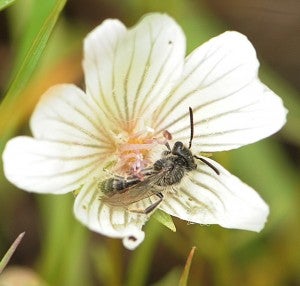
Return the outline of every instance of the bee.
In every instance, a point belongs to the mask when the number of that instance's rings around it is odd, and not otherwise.
[[[128,188],[133,186],[141,182],[143,178],[147,177],[147,172],[146,174],[145,169],[144,169],[140,171],[140,176],[133,175],[133,176],[126,177],[118,176],[114,176],[100,183],[100,188],[105,194],[109,194],[113,192],[121,192]],[[152,174],[152,168],[149,168],[149,175]]]
[[[172,186],[178,185],[187,173],[197,169],[196,158],[208,166],[218,175],[220,174],[217,168],[203,158],[192,154],[191,149],[194,132],[193,123],[193,114],[191,106],[189,108],[191,131],[189,146],[187,147],[180,141],[175,142],[172,148],[169,146],[168,142],[165,144],[168,150],[164,151],[159,159],[151,166],[142,170],[141,171],[141,177],[135,175],[127,177],[117,176],[112,177],[100,183],[100,189],[104,194],[103,201],[113,206],[125,207],[131,211],[146,214],[148,214],[155,210],[163,200],[163,191]],[[127,207],[147,198],[155,198],[155,201],[151,200],[151,204],[142,210],[131,210]]]

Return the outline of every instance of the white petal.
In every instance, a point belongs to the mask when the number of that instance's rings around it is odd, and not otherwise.
[[[133,28],[126,31],[123,25],[115,20],[107,20],[88,35],[85,41],[84,50],[84,67],[86,79],[87,92],[91,94],[107,116],[118,125],[123,125],[124,129],[134,126],[136,120],[141,116],[145,117],[164,100],[174,83],[182,72],[185,50],[185,38],[179,26],[169,16],[162,14],[150,14],[145,17]]]
[[[130,212],[124,208],[120,207],[113,207],[102,201],[98,189],[98,185],[96,180],[91,180],[90,182],[83,186],[75,200],[74,211],[76,218],[89,228],[94,231],[110,237],[118,238],[122,238],[124,246],[129,249],[134,249],[144,240],[144,233],[141,229],[148,218],[146,215],[132,212]]]
[[[107,119],[114,120],[113,116],[117,111],[116,106],[112,104],[112,100],[111,98],[114,86],[113,81],[113,68],[116,48],[119,41],[123,39],[126,33],[126,28],[119,20],[105,20],[102,24],[89,33],[85,39],[84,44],[84,55],[83,66],[85,77],[86,92],[92,97],[95,103],[102,111],[101,116],[103,116]]]
[[[90,147],[97,149],[104,154],[109,153],[113,140],[106,128],[106,122],[102,121],[99,117],[100,110],[91,99],[88,95],[74,85],[66,84],[62,84],[54,86],[45,92],[41,98],[31,118],[31,129],[35,138],[45,140],[77,144]]]
[[[194,51],[186,60],[183,78],[173,90],[168,98],[156,112],[154,117],[157,133],[167,129],[177,140],[188,141],[190,132],[190,125],[188,113],[188,106],[193,107],[195,134],[193,145],[204,152],[209,152],[227,150],[239,147],[246,144],[252,143],[273,134],[283,126],[286,120],[286,111],[283,106],[281,99],[258,80],[258,68],[259,64],[253,47],[246,37],[236,32],[227,32],[209,41]]]
[[[250,187],[242,182],[236,177],[232,175],[220,165],[214,161],[206,158],[209,162],[219,170],[220,174],[219,176],[209,167],[200,161],[198,164],[198,169],[190,173],[175,190],[164,194],[164,199],[160,206],[161,209],[172,215],[188,221],[203,224],[218,224],[224,227],[229,228],[242,229],[254,231],[260,231],[264,226],[270,209],[257,193]]]
[[[97,148],[84,146],[79,144],[42,141],[29,137],[22,136],[14,138],[8,142],[3,153],[4,172],[7,179],[18,187],[31,192],[60,194],[69,192],[78,188],[89,178],[96,175],[100,169],[100,162],[103,161],[103,154]]]

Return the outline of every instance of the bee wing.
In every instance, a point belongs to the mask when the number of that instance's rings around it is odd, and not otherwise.
[[[154,184],[158,177],[162,174],[156,174],[140,182],[135,185],[128,188],[121,192],[114,192],[109,195],[102,198],[103,201],[113,206],[127,207],[132,204],[154,196],[159,193],[164,189]],[[150,205],[154,200],[148,200]]]

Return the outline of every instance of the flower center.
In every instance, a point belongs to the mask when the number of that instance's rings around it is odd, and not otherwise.
[[[118,149],[119,151],[119,164],[118,169],[123,173],[134,175],[138,175],[141,170],[145,168],[151,164],[150,155],[151,150],[154,146],[155,143],[153,139],[149,138],[141,138],[129,137],[127,142],[120,145]]]
[[[119,174],[125,176],[132,175],[141,176],[140,172],[145,168],[149,167],[153,163],[152,152],[159,144],[164,144],[164,141],[158,139],[153,136],[154,129],[147,129],[147,130],[127,135],[118,142],[116,154],[118,159],[114,171]]]

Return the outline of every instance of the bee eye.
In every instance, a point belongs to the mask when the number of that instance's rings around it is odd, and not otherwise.
[[[183,148],[183,143],[179,141],[177,141],[174,145],[172,150],[172,154],[178,155]]]

